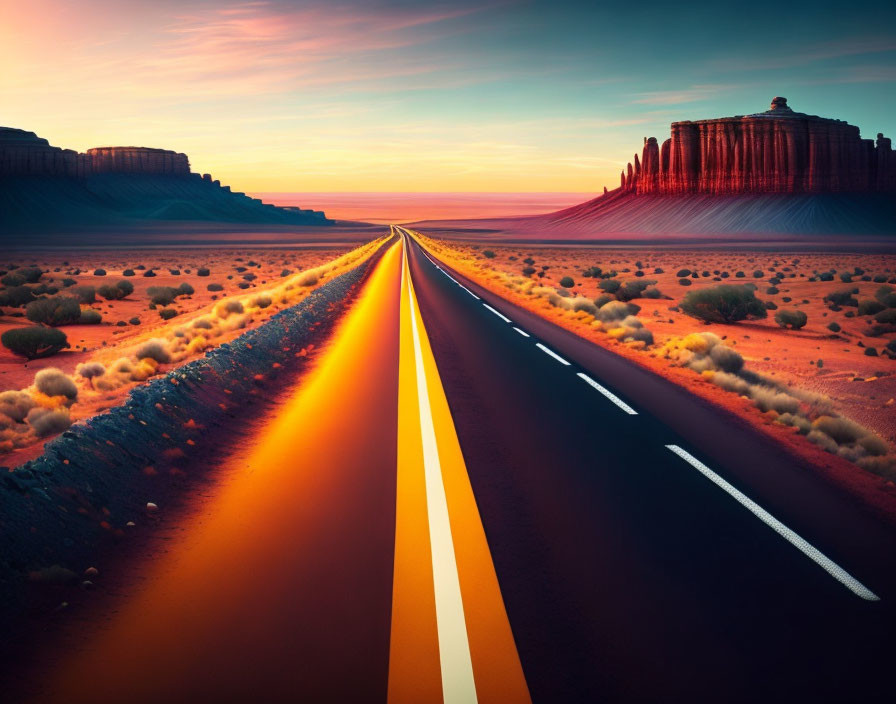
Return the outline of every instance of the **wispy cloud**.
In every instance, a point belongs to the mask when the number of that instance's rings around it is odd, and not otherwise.
[[[640,97],[633,100],[634,104],[657,105],[675,105],[696,102],[715,98],[721,93],[730,90],[730,86],[719,84],[708,84],[704,85],[696,85],[686,89],[644,92],[636,94]]]
[[[742,72],[763,71],[792,68],[849,57],[896,52],[896,39],[892,35],[843,37],[833,40],[803,45],[798,49],[773,52],[763,56],[740,56],[735,59],[727,58],[708,62],[714,69],[722,71],[737,71]]]

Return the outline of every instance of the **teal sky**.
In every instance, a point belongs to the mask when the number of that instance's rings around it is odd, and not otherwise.
[[[562,2],[429,3],[421,2],[209,2],[192,0],[147,2],[37,0],[27,5],[0,0],[0,44],[8,70],[0,74],[4,124],[35,130],[56,145],[80,149],[107,144],[139,144],[188,152],[196,170],[209,172],[247,191],[595,191],[618,183],[618,172],[647,136],[667,137],[669,122],[761,111],[774,95],[785,95],[795,110],[843,119],[859,126],[864,137],[896,133],[896,10],[893,3],[702,3],[697,7],[647,2],[584,3]]]

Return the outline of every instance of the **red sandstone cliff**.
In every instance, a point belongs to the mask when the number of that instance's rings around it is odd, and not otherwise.
[[[748,193],[805,193],[887,191],[896,190],[896,164],[890,139],[878,134],[877,142],[861,138],[858,128],[842,121],[798,113],[789,108],[785,98],[775,97],[768,111],[751,115],[691,122],[674,122],[671,127],[671,137],[659,146],[655,138],[646,139],[640,160],[637,154],[621,176],[621,189],[639,194],[703,194],[718,195]]]

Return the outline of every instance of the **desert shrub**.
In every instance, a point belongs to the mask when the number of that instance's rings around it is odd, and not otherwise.
[[[78,364],[76,368],[76,373],[80,376],[87,379],[92,379],[101,376],[105,374],[105,369],[104,365],[98,362],[87,362]]]
[[[98,268],[92,273],[96,276],[105,276],[107,272],[103,269],[102,268]]]
[[[127,277],[131,277],[135,276],[135,272],[134,270],[129,268],[130,269],[125,269],[122,273],[123,276]]]
[[[896,307],[896,293],[892,286],[882,286],[875,292],[874,296],[877,301],[889,308]]]
[[[147,294],[153,304],[166,306],[172,303],[180,293],[179,289],[167,286],[152,286],[147,289]]]
[[[649,286],[656,284],[656,280],[649,280],[645,279],[640,281],[630,281],[626,282],[617,290],[616,294],[617,300],[626,301],[642,297],[645,289]]]
[[[765,293],[769,295],[775,295],[779,293],[780,292],[778,288],[774,286],[771,286],[766,289]]]
[[[35,283],[39,281],[43,273],[41,269],[37,267],[23,267],[16,270],[15,273],[24,278],[26,283]]]
[[[34,383],[38,391],[48,396],[62,396],[71,401],[77,397],[78,393],[77,387],[72,379],[62,371],[58,369],[50,367],[39,371],[35,376]]]
[[[248,282],[254,281],[257,277],[255,273],[250,272],[248,273],[243,275],[243,279]]]
[[[585,298],[577,298],[572,301],[571,308],[574,312],[584,311],[592,315],[597,316],[598,308],[593,302]]]
[[[824,301],[834,306],[858,307],[858,301],[853,296],[853,289],[844,289],[842,290],[829,293],[825,296]]]
[[[272,302],[271,298],[266,295],[258,295],[253,299],[253,303],[256,307],[261,308],[265,308],[270,306]]]
[[[746,286],[728,285],[724,284],[687,293],[680,304],[682,311],[691,316],[707,322],[731,323],[750,318],[766,318],[767,314],[764,303],[755,297],[755,293]]]
[[[187,282],[182,282],[178,287],[178,295],[193,295],[195,292],[194,288]]]
[[[873,315],[885,310],[885,306],[877,300],[871,299],[866,299],[859,302],[857,312],[859,316],[869,315]]]
[[[166,363],[170,361],[170,354],[164,341],[159,339],[153,339],[146,342],[136,350],[135,355],[138,360],[146,358],[150,358],[159,363]]]
[[[223,285],[222,285],[218,283],[211,283],[207,285],[207,290],[212,292],[221,291],[224,289]]]
[[[574,280],[570,276],[565,276],[560,279],[559,285],[565,288],[572,288],[575,284]]]
[[[795,414],[799,409],[799,400],[788,394],[765,386],[756,386],[751,389],[751,397],[758,408],[764,412],[769,410],[773,410],[778,413],[788,413]]]
[[[62,331],[41,326],[34,326],[22,328],[15,328],[5,331],[0,338],[0,343],[15,354],[30,359],[41,358],[53,355],[64,349],[69,347],[66,336]]]
[[[852,282],[853,272],[840,272],[839,277],[843,282],[847,283]]]
[[[171,268],[170,267],[169,272],[172,276],[176,276],[180,275],[180,270],[175,268]]]
[[[744,364],[744,360],[740,353],[724,344],[719,343],[713,346],[709,351],[709,355],[716,367],[724,372],[735,374],[743,368]]]
[[[0,282],[5,286],[10,287],[16,287],[24,285],[26,283],[25,278],[16,273],[10,273],[0,278]]]
[[[148,278],[155,277],[156,277],[156,273],[153,270],[149,269],[143,273],[143,276]]]
[[[31,410],[26,418],[27,422],[35,432],[37,436],[42,438],[62,432],[68,428],[71,424],[71,420],[66,409],[51,409],[39,407]]]
[[[843,417],[834,417],[826,415],[822,415],[812,423],[814,429],[824,433],[838,444],[847,444],[855,442],[866,435],[867,431],[857,424]]]
[[[69,278],[63,278],[61,281],[61,285],[66,288],[72,286],[76,284],[76,280]]]
[[[878,352],[876,348],[871,346],[869,346],[865,348],[864,353],[865,356],[872,356],[876,357],[878,356]]]
[[[101,297],[107,300],[118,300],[123,298],[128,294],[125,290],[115,285],[102,285],[97,291]],[[125,284],[130,282],[121,282]]]
[[[536,272],[535,268],[531,266],[527,266],[522,269],[522,274],[525,276],[530,276]]]
[[[240,314],[244,312],[244,308],[241,302],[236,300],[223,300],[215,306],[214,311],[219,318],[226,318],[233,314]]]
[[[644,289],[642,294],[644,298],[653,299],[658,299],[662,298],[662,293],[654,286],[649,286]]]
[[[824,272],[818,275],[818,280],[824,282],[834,281],[834,275],[829,272]]]
[[[765,306],[767,310],[777,310],[778,306],[772,301],[765,301]]]
[[[616,293],[621,286],[621,282],[614,279],[605,279],[598,284],[599,288],[607,293],[612,294]]]
[[[251,285],[247,282],[241,282],[236,285],[240,289],[248,289]]]
[[[68,287],[67,293],[77,298],[80,303],[89,304],[96,302],[96,291],[95,286],[87,285]]]
[[[753,273],[753,277],[756,278],[763,278],[765,273],[761,270],[755,270]]]
[[[289,269],[284,268],[281,272],[280,274],[280,278],[288,276],[293,272]]]
[[[807,316],[804,312],[796,310],[789,310],[785,309],[777,312],[774,317],[779,326],[796,330],[804,327],[807,322]]]
[[[164,308],[158,311],[160,316],[163,320],[168,320],[176,316],[178,312],[174,309],[168,308]]]
[[[827,327],[829,330],[836,333],[841,331],[842,329],[840,325],[837,322],[833,321],[833,322],[829,323]]]
[[[676,277],[681,278],[688,277],[692,274],[691,270],[685,268],[680,270],[676,273]]]
[[[318,283],[319,279],[318,275],[314,271],[309,271],[301,275],[297,281],[298,285],[303,286],[310,286],[314,285]]]
[[[99,324],[102,320],[102,315],[98,311],[90,309],[86,309],[81,312],[78,321],[81,324]]]
[[[56,327],[57,326],[75,323],[80,319],[81,311],[78,298],[61,297],[40,298],[29,303],[26,307],[26,317],[33,322],[39,323]]]
[[[896,308],[888,308],[877,313],[874,317],[877,323],[887,325],[896,325]]]
[[[135,326],[140,324],[140,320],[139,317],[133,316],[135,317],[130,318],[128,322],[130,325],[134,325]]]
[[[489,259],[495,258],[496,256],[495,252],[491,250],[483,250],[483,253],[482,251],[483,256]]]
[[[678,283],[682,286],[690,286],[693,284],[692,283],[691,279],[687,278],[679,278]]]
[[[635,304],[618,301],[610,301],[599,308],[596,317],[603,322],[621,321],[630,316],[636,315],[640,311],[640,307]]]
[[[23,285],[19,285],[6,288],[0,292],[0,306],[11,307],[21,307],[35,300],[35,296],[30,287]]]

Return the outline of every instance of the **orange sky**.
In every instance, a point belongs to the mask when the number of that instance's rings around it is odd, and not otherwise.
[[[786,95],[795,109],[845,119],[862,127],[864,136],[893,131],[896,111],[896,43],[885,28],[893,11],[877,8],[873,24],[851,6],[825,12],[805,12],[800,0],[773,7],[774,24],[766,21],[765,0],[754,0],[749,15],[722,4],[712,11],[645,0],[634,5],[532,0],[451,0],[154,0],[0,0],[1,124],[32,130],[58,146],[82,150],[95,146],[130,145],[170,148],[187,153],[196,172],[209,172],[241,191],[540,191],[595,192],[618,185],[619,173],[647,136],[667,137],[670,121],[763,111],[773,95]]]

